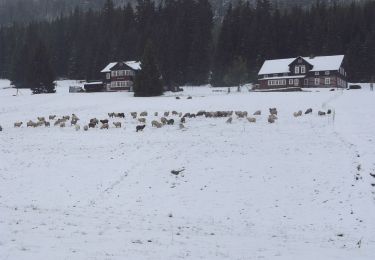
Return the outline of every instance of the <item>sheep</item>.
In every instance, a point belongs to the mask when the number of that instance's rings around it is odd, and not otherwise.
[[[156,118],[158,116],[158,112],[155,112],[154,115]]]
[[[187,99],[192,99],[192,96],[188,96]]]
[[[76,125],[78,121],[76,118],[72,118],[71,122],[71,126]]]
[[[257,116],[261,115],[261,110],[256,110],[258,111],[254,112],[254,114],[252,115]]]
[[[85,130],[83,131],[88,131],[89,128],[88,125],[85,125],[83,129]]]
[[[50,122],[46,121],[47,122],[44,122],[45,127],[50,127]]]
[[[63,122],[63,120],[61,119],[57,119],[54,124],[54,126],[56,126]]]
[[[113,111],[112,113],[108,113],[109,118],[111,118],[115,117],[115,113]]]
[[[56,117],[56,115],[49,115],[49,120],[54,120]]]
[[[190,114],[189,118],[196,118],[196,115],[194,114]]]
[[[137,116],[137,112],[131,112],[131,116],[133,117],[134,120]]]
[[[107,119],[103,119],[105,120],[101,120],[99,121],[103,124],[108,124],[109,120]]]
[[[99,122],[99,120],[95,118],[91,118],[93,119],[90,119],[90,123],[98,124]]]
[[[196,116],[204,116],[206,112],[202,110],[197,112]]]
[[[95,128],[96,127],[96,123],[94,122],[90,122],[88,126],[90,128]]]
[[[113,125],[117,128],[121,128],[121,122],[113,122]]]
[[[75,125],[75,130],[78,131],[80,130],[80,125]]]
[[[141,112],[140,115],[142,117],[147,117],[148,115],[149,114],[145,111],[143,112]]]
[[[169,112],[164,112],[164,117],[168,117],[169,116]]]
[[[292,113],[294,114],[293,115],[294,117],[298,117],[302,116],[302,111],[301,110],[297,112]]]
[[[45,121],[38,121],[35,125],[34,127],[38,127],[44,125],[45,123]]]
[[[183,123],[180,123],[179,125],[179,129],[184,129],[185,127]]]
[[[137,125],[136,128],[136,132],[140,131],[144,131],[142,130],[144,129],[146,125]]]
[[[71,120],[75,120],[78,121],[80,119],[73,113],[71,118],[73,119]]]
[[[181,123],[185,123],[186,121],[185,117],[182,117],[180,120]]]
[[[181,98],[178,96],[176,96],[176,99],[179,100]]]
[[[166,125],[168,121],[165,117],[161,117],[160,122],[161,120],[161,123],[165,125],[165,123]]]
[[[19,127],[18,128],[22,126],[23,122],[16,122],[15,121],[14,126],[15,128]]]
[[[251,117],[247,117],[247,120],[251,123],[256,123],[256,118]]]
[[[178,112],[176,111],[172,111],[172,115],[178,115]]]
[[[182,117],[182,112],[181,112],[177,115],[180,117]]]
[[[168,125],[173,125],[174,123],[174,119],[169,119],[167,122]]]
[[[3,129],[0,124],[0,133]]]
[[[102,129],[109,129],[109,127],[108,123],[103,123],[101,127],[99,128]]]
[[[121,118],[125,118],[125,113],[118,113],[116,114],[115,112],[115,117]]]
[[[268,118],[273,120],[277,120],[278,118],[275,114],[271,114],[271,116],[270,114]]]
[[[190,117],[191,114],[190,113],[186,113],[182,116],[185,117]]]
[[[269,111],[271,115],[277,115],[278,113],[278,112],[276,108],[269,108]]]
[[[61,129],[62,128],[65,127],[65,123],[64,122],[60,124]]]
[[[313,112],[312,108],[310,108],[306,110],[305,113],[306,114],[311,114]]]
[[[227,119],[226,122],[227,124],[231,124],[233,120],[233,118],[231,117]]]
[[[154,127],[161,128],[163,124],[155,120],[152,121],[152,126]]]
[[[274,123],[275,121],[276,120],[271,117],[269,117],[268,120],[269,123]]]
[[[318,111],[318,115],[321,116],[325,116],[326,114],[326,113],[322,111]]]
[[[66,120],[70,120],[70,116],[68,114],[67,116],[63,116],[63,120],[68,121]]]
[[[141,123],[145,123],[146,122],[146,118],[138,118],[138,121]]]
[[[45,118],[43,117],[37,117],[38,121],[43,122],[45,121]]]
[[[331,111],[333,110],[329,109],[328,108],[327,115],[329,115],[333,112]]]

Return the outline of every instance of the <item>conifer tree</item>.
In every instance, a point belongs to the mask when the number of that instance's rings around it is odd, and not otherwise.
[[[163,94],[163,86],[161,78],[161,74],[160,74],[156,57],[154,50],[153,44],[149,41],[146,45],[143,56],[141,60],[141,69],[138,73],[135,78],[134,92],[134,96],[141,97],[154,96],[158,96]]]

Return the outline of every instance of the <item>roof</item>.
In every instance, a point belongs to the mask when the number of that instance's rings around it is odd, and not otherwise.
[[[270,77],[260,78],[259,80],[277,79],[293,79],[304,78],[307,76],[303,75],[291,75],[287,76],[275,77]]]
[[[314,67],[311,71],[326,71],[339,70],[344,58],[344,55],[335,55],[333,56],[318,56],[313,58],[307,57],[301,57],[309,63]],[[258,75],[271,74],[282,73],[286,73],[290,72],[289,70],[289,66],[294,60],[298,58],[298,57],[294,58],[283,59],[271,60],[266,60],[263,65],[258,74]]]
[[[141,68],[141,63],[137,61],[128,61],[124,62],[125,64],[134,70],[140,70]],[[110,70],[119,62],[111,62],[113,63],[110,63],[100,72],[104,73],[112,71]]]

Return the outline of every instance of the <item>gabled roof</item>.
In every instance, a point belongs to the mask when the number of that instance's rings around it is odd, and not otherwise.
[[[140,70],[141,68],[141,63],[137,61],[127,61],[123,63],[125,64],[134,70]],[[101,72],[103,73],[110,72],[113,67],[119,63],[117,62],[111,62],[113,63],[109,63]]]
[[[301,57],[313,66],[312,71],[328,71],[339,70],[344,58],[344,55],[336,55],[332,56],[318,56],[313,58],[307,57]],[[258,75],[271,74],[282,73],[286,73],[290,72],[289,66],[296,58],[281,59],[273,60],[266,60],[263,65],[258,74]]]

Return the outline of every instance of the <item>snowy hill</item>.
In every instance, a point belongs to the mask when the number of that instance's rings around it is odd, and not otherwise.
[[[148,98],[134,98],[128,93],[68,93],[68,86],[75,82],[59,82],[58,93],[49,95],[33,95],[24,90],[17,97],[7,81],[0,81],[0,145],[0,259],[312,259],[375,259],[375,186],[375,179],[370,174],[375,174],[375,123],[373,117],[375,93],[368,89],[344,91],[315,90],[297,93],[251,93],[244,89],[238,94],[233,87],[230,94],[205,87],[199,88],[187,87],[183,93],[168,93],[162,97]],[[83,127],[91,117],[108,118],[107,112],[126,112],[126,119],[109,119],[123,122],[123,127],[117,130],[112,124],[108,130],[95,129],[75,131],[74,127],[13,128],[13,122],[33,120],[38,116],[77,114]],[[259,109],[263,110],[256,123],[234,117],[232,124],[224,123],[228,118],[188,118],[182,131],[177,125],[164,126],[159,129],[151,127],[150,122],[166,111],[188,112],[226,110],[239,110],[251,113]],[[135,132],[135,126],[139,123],[129,115],[131,111],[149,111],[144,132]],[[279,111],[277,123],[273,124],[266,122],[269,107],[276,107]],[[295,118],[292,112],[313,108],[313,114]],[[317,110],[334,110],[333,115],[318,117]],[[170,171],[184,169],[178,176]],[[178,121],[179,116],[168,116]]]

